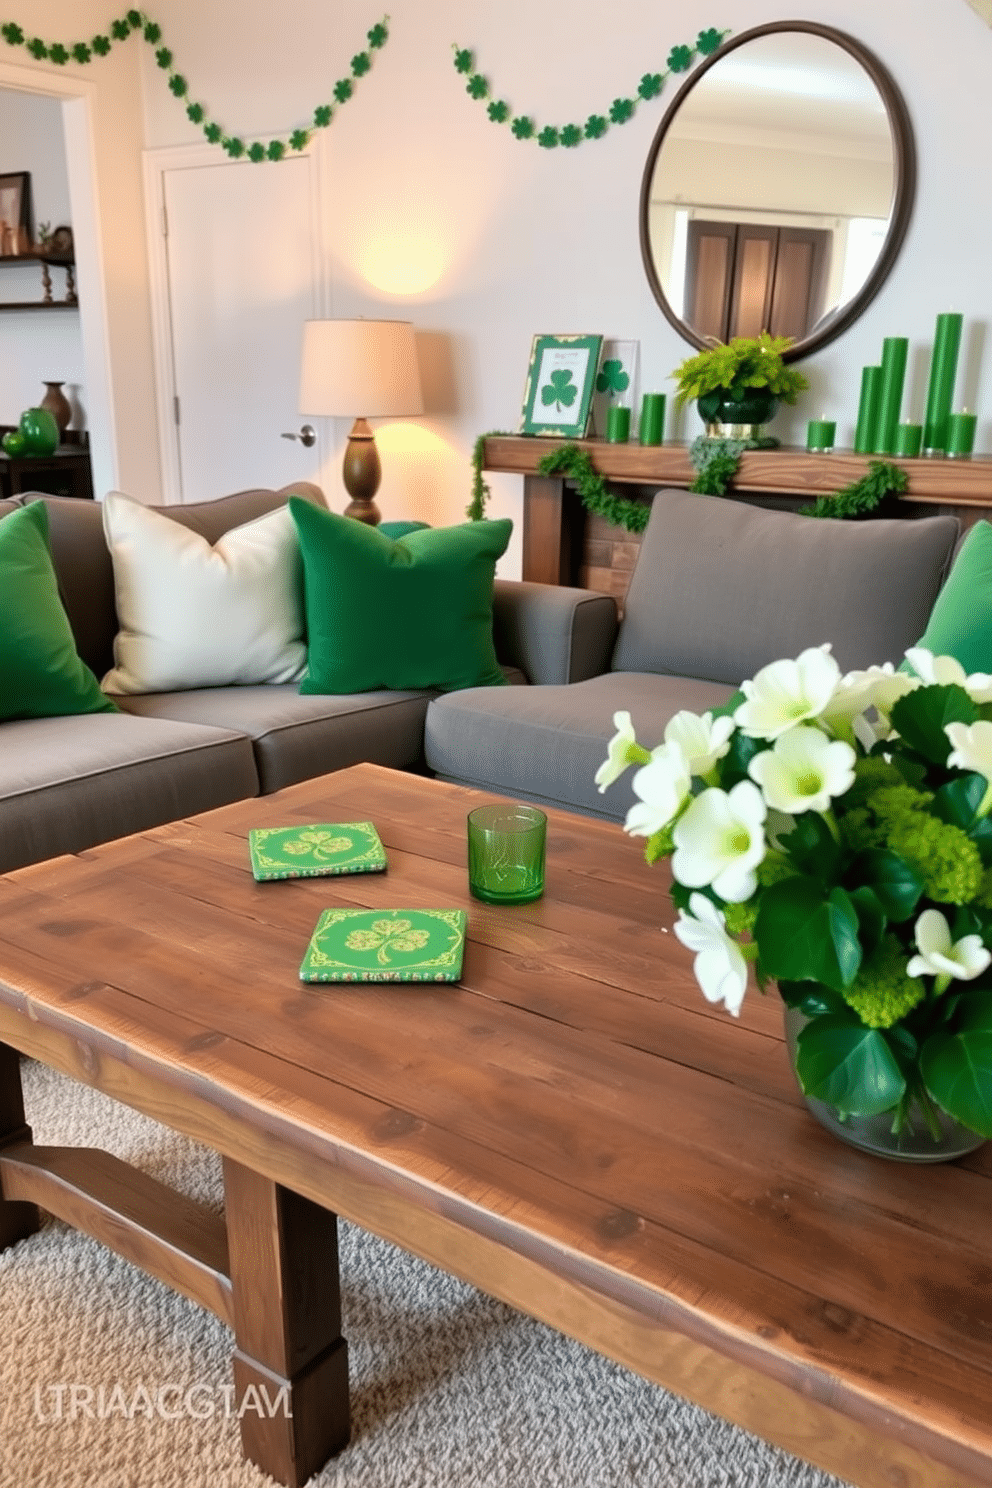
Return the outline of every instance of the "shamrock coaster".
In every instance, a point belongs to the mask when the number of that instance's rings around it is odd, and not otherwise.
[[[457,981],[461,975],[467,915],[463,909],[371,910],[338,908],[322,911],[300,969],[301,981],[419,981],[430,982]]]
[[[286,828],[250,829],[248,839],[253,875],[257,881],[313,876],[385,871],[386,855],[375,826],[369,821]]]

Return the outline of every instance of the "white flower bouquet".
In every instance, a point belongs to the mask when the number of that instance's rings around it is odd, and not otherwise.
[[[797,1042],[796,1071],[804,1093],[833,1107],[841,1118],[890,1113],[895,1134],[919,1111],[936,1142],[942,1112],[985,1138],[992,1132],[992,675],[966,675],[957,661],[916,648],[905,653],[912,672],[882,666],[842,675],[827,645],[766,666],[717,714],[678,713],[666,725],[663,742],[650,751],[637,744],[629,713],[618,712],[607,758],[595,776],[602,792],[633,764],[635,797],[624,830],[647,839],[645,859],[670,858],[678,940],[694,954],[694,972],[705,997],[738,1015],[753,962],[759,987],[773,979],[784,1002],[807,1019]]]

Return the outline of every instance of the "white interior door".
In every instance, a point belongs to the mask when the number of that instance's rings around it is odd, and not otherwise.
[[[263,164],[224,161],[211,151],[209,159],[175,165],[161,164],[151,177],[161,215],[159,266],[164,273],[158,301],[159,376],[163,383],[163,479],[167,501],[197,502],[253,486],[278,487],[299,479],[314,479],[320,467],[320,442],[309,448],[283,434],[299,432],[304,422],[297,407],[303,321],[318,314],[316,219],[310,156]]]

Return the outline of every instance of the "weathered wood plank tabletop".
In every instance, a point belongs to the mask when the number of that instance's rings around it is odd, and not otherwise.
[[[862,1488],[969,1488],[992,1484],[992,1146],[956,1163],[922,1168],[877,1159],[840,1144],[805,1111],[786,1060],[779,999],[750,989],[739,1021],[705,1004],[674,935],[664,868],[646,868],[638,844],[607,823],[551,812],[545,897],[514,909],[477,904],[467,893],[465,814],[483,794],[364,765],[0,879],[0,1041],[55,1065],[224,1153],[231,1183],[245,1171],[359,1223]],[[373,908],[462,907],[470,913],[461,984],[300,984],[297,968],[320,910],[333,904]],[[251,877],[245,839],[249,827],[373,819],[388,851],[387,873],[257,884]],[[233,1321],[242,1355],[267,1363],[233,1304],[222,1258],[210,1283],[159,1263],[159,1273]],[[0,1148],[19,1137],[17,1103],[0,1099]],[[35,1190],[14,1183],[0,1159],[8,1216]],[[335,1343],[334,1299],[328,1300],[325,1352]]]

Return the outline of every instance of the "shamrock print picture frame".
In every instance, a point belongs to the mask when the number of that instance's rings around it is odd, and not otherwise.
[[[632,432],[639,404],[639,341],[603,337],[594,387],[589,432],[590,437],[604,438],[607,434],[608,410],[616,406],[630,408]]]
[[[520,424],[520,433],[536,435],[581,438],[586,434],[603,337],[597,334],[555,335],[546,334],[533,337]]]

